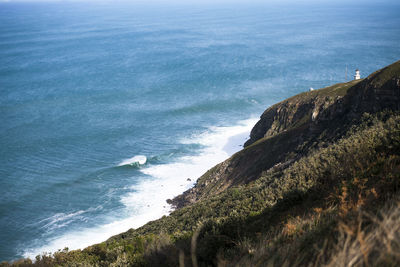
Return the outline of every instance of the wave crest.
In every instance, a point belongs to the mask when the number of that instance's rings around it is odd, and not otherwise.
[[[126,159],[119,163],[118,166],[122,166],[131,165],[131,166],[136,165],[144,165],[147,161],[147,157],[143,155],[137,155],[131,158],[127,159]]]

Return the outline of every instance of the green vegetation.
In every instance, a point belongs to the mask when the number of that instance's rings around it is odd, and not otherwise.
[[[399,100],[395,92],[386,109],[381,99],[373,95],[376,88],[372,81],[385,85],[385,90],[399,90],[396,84],[400,79],[400,61],[374,74],[364,80],[341,84],[299,95],[273,106],[264,113],[274,114],[256,126],[259,138],[226,161],[214,167],[201,177],[194,188],[175,200],[181,207],[169,215],[140,227],[113,237],[102,243],[91,246],[83,250],[69,251],[65,249],[50,255],[46,254],[38,256],[35,262],[25,259],[12,263],[2,263],[0,266],[193,266],[389,266],[398,266],[400,262],[400,191],[400,112],[394,103]],[[359,95],[364,92],[368,92],[368,99]],[[317,107],[318,116],[311,118]],[[279,124],[272,133],[271,126]]]
[[[374,78],[370,81],[372,85],[376,88],[384,87],[391,81],[396,80],[393,78],[397,77],[397,79],[400,72],[400,65],[398,61],[397,62],[382,69],[377,71],[371,75],[370,76]]]
[[[353,80],[349,82],[344,83],[340,83],[327,87],[320,89],[315,90],[308,92],[304,92],[292,97],[286,100],[284,100],[289,102],[294,101],[303,101],[307,100],[311,98],[320,97],[341,97],[346,95],[348,89],[362,81],[364,80],[362,79],[358,80]]]

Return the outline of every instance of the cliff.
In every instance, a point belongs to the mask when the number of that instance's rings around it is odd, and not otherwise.
[[[251,132],[250,139],[245,143],[245,147],[250,145],[260,139],[271,137],[280,133],[297,127],[303,124],[307,124],[310,130],[323,121],[332,120],[339,116],[358,116],[364,112],[377,112],[386,108],[393,109],[399,109],[400,88],[400,64],[397,62],[370,75],[366,79],[360,80],[356,80],[346,83],[337,84],[329,87],[314,91],[303,93],[288,99],[269,108],[264,112]]]
[[[284,168],[312,149],[339,138],[352,126],[358,123],[363,113],[376,113],[385,109],[400,110],[400,61],[374,73],[362,80],[357,80],[346,83],[342,83],[318,90],[302,93],[272,106],[263,113],[251,132],[250,139],[244,144],[245,148],[227,160],[213,168],[199,178],[195,186],[169,202],[179,208],[224,191],[228,188],[248,183],[258,178],[262,172],[272,168]]]
[[[169,202],[178,208],[169,215],[113,237],[102,243],[91,246],[83,250],[70,251],[66,250],[47,255],[38,256],[35,263],[27,259],[0,265],[7,266],[198,266],[399,266],[400,229],[400,60],[374,73],[362,80],[338,84],[326,88],[299,94],[268,108],[260,117],[243,149],[201,176],[194,187]]]

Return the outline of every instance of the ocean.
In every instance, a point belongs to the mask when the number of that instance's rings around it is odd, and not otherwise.
[[[400,59],[400,6],[396,4],[287,5],[269,4],[150,4],[61,2],[55,3],[9,3],[0,3],[0,261],[34,256],[44,251],[53,252],[66,247],[70,249],[82,248],[105,240],[111,236],[168,214],[172,209],[165,201],[191,187],[202,173],[241,149],[257,119],[267,107],[288,97],[306,91],[311,87],[319,88],[352,79],[356,68],[360,69],[361,77]]]

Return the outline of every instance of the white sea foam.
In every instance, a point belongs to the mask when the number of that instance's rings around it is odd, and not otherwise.
[[[131,158],[124,160],[120,163],[119,162],[118,166],[132,165],[137,164],[142,165],[146,163],[147,161],[147,160],[146,156],[142,155],[138,155]]]
[[[155,165],[150,165],[139,170],[143,173],[149,175],[150,178],[131,188],[131,192],[121,197],[121,201],[126,207],[130,215],[129,218],[118,220],[96,227],[67,233],[62,236],[50,241],[48,244],[25,252],[23,256],[32,257],[45,251],[52,252],[67,247],[70,249],[81,249],[90,245],[101,242],[112,236],[128,230],[128,229],[140,227],[147,222],[169,214],[171,207],[166,203],[166,199],[175,197],[192,186],[197,178],[198,178],[209,169],[218,163],[226,159],[231,155],[241,149],[243,144],[248,137],[252,126],[256,123],[257,119],[249,119],[240,122],[236,125],[227,127],[211,127],[203,133],[202,133],[180,141],[185,144],[200,144],[203,148],[197,155],[178,158],[174,163]]]
[[[70,213],[58,213],[46,219],[41,221],[42,222],[46,224],[43,227],[50,230],[60,228],[68,224],[77,219],[79,219],[80,215],[81,215],[87,211],[80,210],[79,211]]]
[[[88,208],[90,209],[84,210],[80,210],[75,212],[67,213],[57,213],[50,217],[44,219],[38,222],[31,224],[37,227],[45,228],[48,231],[64,227],[72,222],[79,220],[85,220],[84,214],[88,212],[99,210],[103,208],[100,204],[98,207]]]

